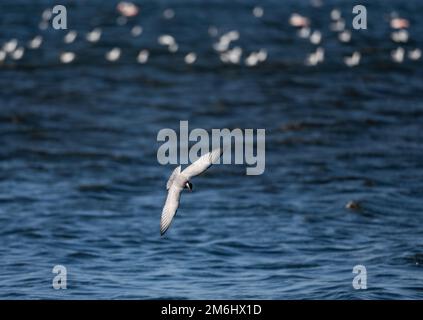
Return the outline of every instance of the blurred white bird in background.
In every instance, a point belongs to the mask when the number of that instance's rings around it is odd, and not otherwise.
[[[344,62],[348,67],[352,67],[356,66],[360,63],[361,57],[361,56],[360,52],[356,51],[351,55],[353,56],[348,56],[344,58]]]

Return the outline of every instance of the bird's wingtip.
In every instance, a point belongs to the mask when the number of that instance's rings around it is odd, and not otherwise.
[[[160,236],[163,236],[166,232],[168,228],[164,227],[161,227],[160,230]]]

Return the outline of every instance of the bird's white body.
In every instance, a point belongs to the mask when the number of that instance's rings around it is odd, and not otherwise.
[[[190,179],[206,171],[210,166],[218,161],[223,152],[222,148],[218,148],[202,156],[196,161],[181,172],[181,166],[178,166],[172,173],[167,183],[166,188],[169,191],[163,209],[161,217],[160,231],[162,236],[167,231],[178,208],[181,193],[184,188],[188,188],[191,189]]]

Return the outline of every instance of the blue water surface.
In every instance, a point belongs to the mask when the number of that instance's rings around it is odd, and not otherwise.
[[[337,33],[330,30],[330,11],[339,7],[350,30],[354,1],[323,0],[321,7],[313,7],[309,1],[228,1],[224,0],[136,1],[142,12],[122,25],[116,24],[116,1],[62,1],[68,12],[68,28],[79,32],[75,43],[63,43],[64,30],[39,30],[41,15],[54,1],[1,0],[0,7],[0,44],[15,37],[22,46],[39,33],[45,41],[38,50],[27,49],[21,60],[6,59],[0,66],[0,299],[417,299],[423,298],[423,63],[405,58],[402,64],[391,61],[391,51],[400,46],[390,40],[389,17],[393,11],[410,21],[409,38],[403,49],[423,48],[423,2],[417,0],[399,1],[361,1],[368,9],[368,30],[353,30],[351,43],[339,43]],[[194,193],[183,193],[177,217],[165,237],[159,237],[160,214],[166,195],[165,184],[174,166],[161,166],[157,160],[157,132],[164,128],[179,129],[179,120],[188,120],[191,128],[266,128],[266,169],[263,175],[247,176],[243,165],[216,166],[194,180]],[[212,46],[221,34],[238,29],[241,38],[232,45],[243,48],[243,59],[251,52],[266,48],[269,58],[255,67],[223,64]],[[310,17],[312,30],[322,30],[326,61],[314,67],[305,66],[304,59],[318,47],[298,37],[288,18],[294,11]],[[67,267],[67,290],[53,290],[54,265]],[[356,264],[367,268],[367,290],[355,290],[352,284]],[[156,40],[161,34],[173,34],[180,48],[172,54]],[[363,55],[359,67],[346,68],[342,58],[357,50]],[[104,31],[98,44],[85,42],[84,34],[98,26]],[[121,59],[113,63],[104,60],[105,53],[115,46],[122,49]],[[77,54],[74,63],[60,64],[59,55],[66,50]],[[151,52],[147,64],[137,64],[136,56],[142,48]],[[196,52],[198,59],[192,66],[183,63],[187,52]],[[142,35],[134,38],[129,31],[135,24],[143,27]],[[174,19],[163,19],[162,11],[171,7],[175,13]],[[256,19],[251,10],[258,5],[264,9],[264,16]],[[215,26],[220,34],[216,38],[209,35],[209,26]],[[359,205],[353,210],[344,207],[352,200]]]

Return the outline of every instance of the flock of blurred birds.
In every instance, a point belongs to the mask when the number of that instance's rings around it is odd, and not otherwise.
[[[210,37],[215,39],[213,48],[217,53],[222,63],[229,64],[244,64],[250,68],[266,61],[268,55],[265,48],[243,55],[243,50],[240,46],[236,46],[236,42],[240,37],[239,31],[233,30],[220,35],[217,26],[210,26],[208,30]],[[325,49],[321,45],[324,36],[321,31],[312,29],[310,18],[294,12],[289,19],[290,26],[296,28],[297,36],[307,40],[316,47],[315,51],[306,56],[304,64],[308,66],[315,66],[325,61]],[[408,29],[410,25],[408,20],[395,14],[390,15],[391,40],[399,45],[391,53],[392,62],[402,63],[407,59],[414,61],[421,59],[422,53],[421,48],[404,49],[403,45],[409,41]],[[5,64],[9,61],[17,61],[22,59],[28,50],[37,50],[43,45],[43,35],[37,35],[26,44],[21,43],[17,38],[9,39],[0,45],[0,66]],[[352,36],[352,32],[346,28],[346,23],[339,9],[334,8],[330,13],[331,22],[330,30],[337,33],[338,40],[342,43],[350,43]],[[117,3],[116,9],[118,13],[116,24],[121,26],[126,24],[131,17],[135,17],[140,13],[140,9],[136,4],[126,1]],[[84,37],[87,42],[94,43],[101,41],[102,35],[102,27],[97,27],[83,35],[79,34],[75,31],[68,31],[62,40],[66,44],[72,43],[79,37]],[[166,47],[169,52],[174,53],[178,51],[178,44],[174,36],[167,34],[158,36],[158,43]],[[362,56],[361,51],[354,51],[348,56],[343,57],[344,64],[349,67],[359,66]],[[49,8],[44,10],[39,25],[39,30],[47,30],[53,17],[53,11]],[[105,52],[104,58],[111,63],[119,60],[123,50],[117,46]],[[59,61],[64,64],[69,64],[75,61],[78,57],[76,52],[65,51],[60,53]],[[146,48],[138,52],[137,63],[144,64],[148,62],[150,53]],[[186,64],[194,64],[198,58],[197,52],[190,52],[185,55],[184,60]],[[143,32],[142,26],[136,24],[130,31],[132,37],[140,37]],[[257,6],[252,10],[252,15],[259,20],[265,13],[263,7]],[[175,11],[169,8],[163,11],[163,19],[174,19]],[[315,0],[314,3],[319,3]]]

